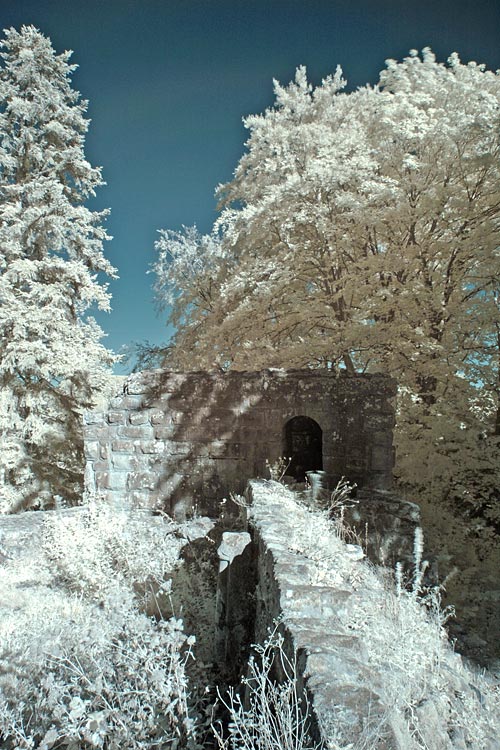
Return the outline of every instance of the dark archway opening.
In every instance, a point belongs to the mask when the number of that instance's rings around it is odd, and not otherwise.
[[[322,431],[319,425],[313,419],[303,416],[298,416],[289,420],[285,425],[284,446],[284,455],[291,460],[287,473],[300,482],[305,481],[306,471],[322,470],[323,466],[322,449]]]

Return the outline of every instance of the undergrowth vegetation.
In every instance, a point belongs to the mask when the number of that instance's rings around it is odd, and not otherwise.
[[[4,557],[0,590],[0,744],[3,750],[189,750],[216,747],[220,750],[311,750],[317,746],[310,735],[312,709],[302,688],[303,673],[282,634],[289,626],[285,610],[280,628],[250,657],[240,686],[220,690],[217,709],[211,706],[219,687],[210,649],[210,606],[205,598],[214,555],[211,544],[191,543],[182,555],[188,541],[204,535],[198,518],[182,526],[167,519],[108,507],[95,498],[82,508],[46,514],[30,547]],[[304,560],[304,586],[331,587],[348,594],[342,617],[343,632],[362,646],[357,658],[385,712],[367,718],[364,735],[355,737],[341,706],[333,705],[316,716],[324,738],[323,750],[377,750],[391,735],[403,750],[493,750],[499,733],[500,692],[491,677],[468,666],[449,646],[443,624],[450,612],[440,607],[440,590],[423,587],[425,565],[421,532],[415,538],[413,571],[378,569],[367,563],[360,545],[345,526],[342,500],[349,501],[344,483],[327,502],[328,509],[313,507],[275,482],[267,484],[266,502],[272,504],[272,524],[278,517],[280,538],[287,553]],[[206,633],[198,655],[195,639],[184,632],[200,620]],[[330,637],[329,625],[325,623],[326,640]],[[259,512],[256,502],[251,513]]]
[[[7,560],[2,570],[0,645],[0,736],[4,750],[31,750],[103,748],[112,750],[189,747],[194,744],[194,722],[189,718],[186,667],[194,640],[184,633],[182,620],[163,616],[158,605],[155,618],[146,614],[151,598],[169,597],[168,576],[178,563],[179,550],[187,542],[181,526],[150,517],[142,524],[141,517],[91,501],[85,508],[46,515],[41,532],[43,543],[21,553],[20,557]]]

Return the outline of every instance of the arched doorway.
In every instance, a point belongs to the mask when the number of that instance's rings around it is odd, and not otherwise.
[[[323,466],[322,453],[322,431],[318,423],[309,417],[301,416],[295,416],[285,424],[284,433],[284,456],[292,458],[287,473],[300,482],[305,481],[306,471],[322,470]]]

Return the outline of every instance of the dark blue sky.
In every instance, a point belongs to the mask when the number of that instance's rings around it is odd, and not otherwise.
[[[272,77],[288,83],[298,65],[306,64],[312,82],[317,83],[340,63],[351,88],[375,81],[387,57],[401,58],[412,48],[432,47],[440,60],[457,50],[464,61],[473,59],[493,69],[500,68],[500,0],[262,0],[0,0],[1,28],[32,23],[50,37],[56,50],[74,49],[73,61],[80,66],[72,81],[89,103],[90,126],[86,154],[94,165],[101,165],[108,185],[100,190],[96,205],[113,209],[107,227],[115,239],[105,247],[107,255],[119,271],[120,280],[112,283],[113,313],[97,317],[108,335],[107,344],[116,351],[133,341],[163,342],[169,337],[163,320],[156,318],[151,288],[152,276],[145,273],[154,259],[153,245],[157,228],[178,228],[196,223],[201,231],[208,231],[215,217],[214,187],[229,180],[243,150],[245,132],[240,119],[247,114],[261,112],[272,103]]]

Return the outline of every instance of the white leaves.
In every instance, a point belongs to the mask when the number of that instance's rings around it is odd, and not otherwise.
[[[92,167],[84,157],[84,138],[88,123],[84,116],[88,104],[71,87],[70,78],[75,66],[68,65],[70,53],[56,55],[49,40],[36,29],[27,25],[19,31],[8,29],[2,45],[3,66],[0,71],[0,385],[9,391],[12,411],[17,408],[26,427],[19,431],[13,421],[8,440],[20,444],[18,467],[12,465],[8,477],[12,491],[29,502],[37,502],[36,484],[73,498],[81,487],[81,447],[77,433],[79,415],[92,401],[92,395],[100,390],[115,356],[101,344],[102,332],[94,320],[86,316],[92,308],[108,310],[110,298],[105,285],[98,283],[98,271],[114,276],[116,272],[102,254],[103,244],[108,238],[102,225],[108,211],[94,212],[82,204],[102,184],[101,169]],[[44,468],[35,456],[42,449],[49,458]],[[63,449],[62,425],[65,425],[66,445]],[[43,443],[50,435],[56,443]]]
[[[134,514],[118,513],[101,504],[92,511],[79,508],[45,520],[43,535],[47,542],[46,555],[36,545],[21,551],[21,558],[4,567],[0,593],[0,656],[3,667],[0,677],[0,734],[7,743],[22,731],[29,743],[43,736],[40,746],[48,750],[57,743],[65,747],[123,747],[138,750],[161,744],[165,737],[194,735],[194,726],[187,714],[187,680],[184,667],[193,641],[185,636],[180,619],[156,620],[145,615],[140,585],[152,595],[178,561],[179,550],[193,531],[158,518],[145,520]],[[169,605],[165,602],[165,614],[169,617]]]
[[[74,696],[71,700],[69,704],[69,710],[70,708],[69,717],[72,721],[80,718],[85,715],[86,711],[86,706],[89,701],[84,701],[78,696]]]
[[[56,729],[52,728],[46,732],[43,738],[39,747],[39,750],[49,750],[55,743],[59,737],[59,733]]]
[[[436,482],[437,466],[432,462],[433,451],[439,451],[439,466],[449,482],[477,454],[478,446],[451,451],[452,435],[462,432],[457,425],[466,421],[476,442],[486,426],[470,408],[474,394],[498,403],[498,351],[495,337],[500,317],[494,294],[498,287],[498,248],[500,244],[500,76],[474,64],[463,65],[456,54],[446,64],[438,63],[430,49],[413,51],[402,61],[389,60],[378,85],[343,94],[341,69],[313,90],[302,67],[287,87],[275,82],[276,104],[262,115],[247,117],[249,139],[232,181],[216,191],[222,204],[211,241],[188,232],[183,237],[164,231],[159,249],[157,294],[175,305],[171,321],[179,326],[172,360],[180,367],[213,366],[253,369],[265,367],[344,366],[357,370],[381,370],[393,374],[403,386],[397,436],[400,475],[412,481]],[[443,420],[448,424],[446,441],[440,440]],[[443,400],[447,406],[443,413],[433,406]]]

